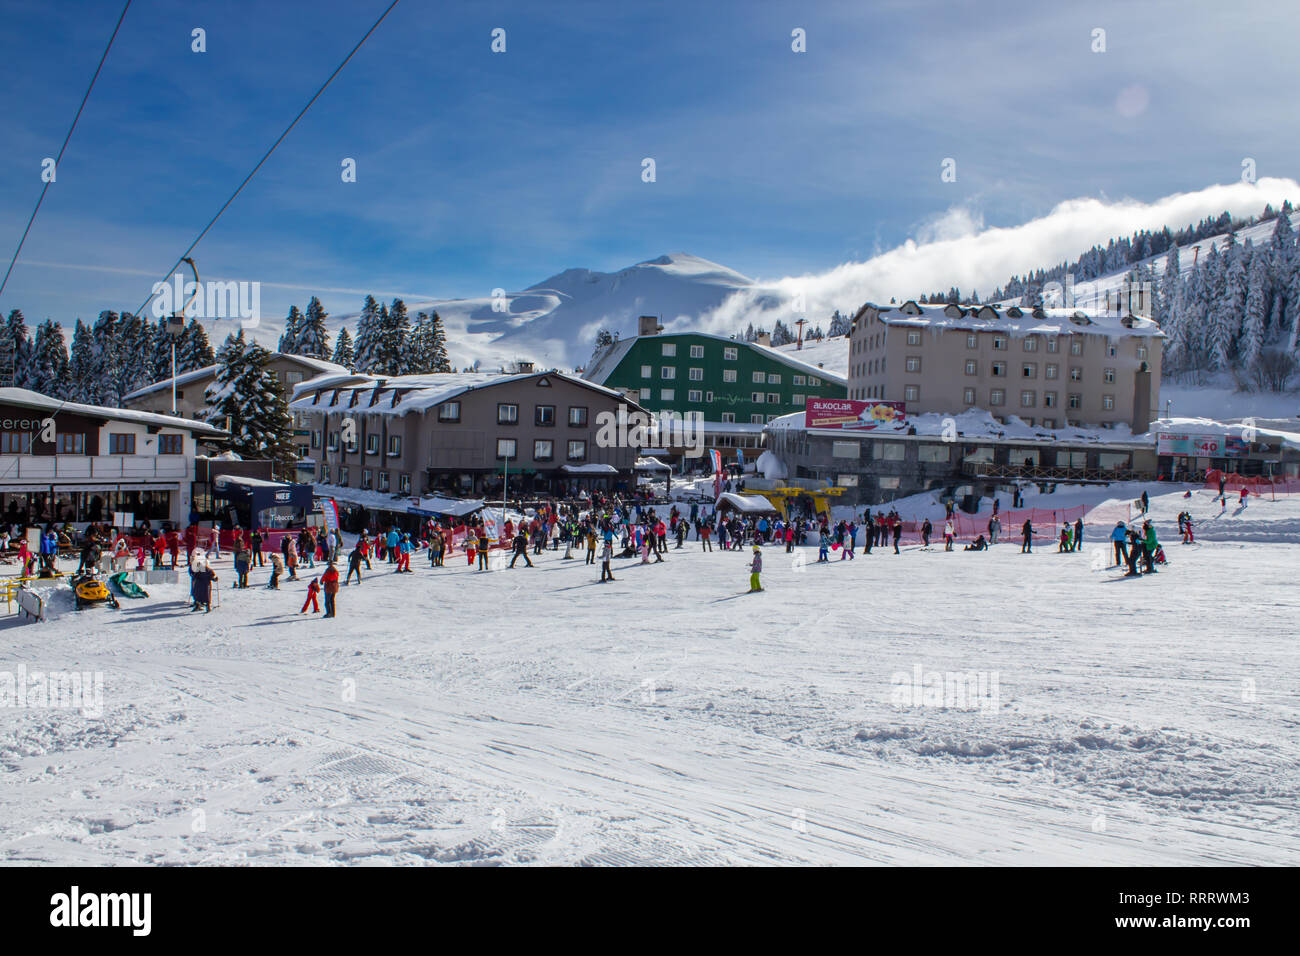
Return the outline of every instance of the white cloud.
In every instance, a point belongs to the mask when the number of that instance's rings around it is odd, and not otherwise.
[[[1017,226],[982,228],[982,219],[968,207],[954,207],[917,229],[917,238],[863,262],[846,263],[824,273],[764,281],[727,299],[717,310],[689,324],[728,335],[750,321],[770,328],[777,319],[790,320],[792,299],[803,294],[807,316],[821,323],[836,309],[851,314],[866,301],[902,300],[953,286],[986,295],[1015,275],[1072,261],[1091,246],[1144,229],[1180,228],[1227,210],[1238,216],[1258,215],[1269,202],[1277,209],[1285,198],[1300,202],[1300,184],[1291,179],[1263,178],[1253,185],[1241,182],[1167,196],[1153,202],[1081,198],[1061,202],[1049,214]]]

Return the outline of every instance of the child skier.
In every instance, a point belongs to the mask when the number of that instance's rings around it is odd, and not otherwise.
[[[312,607],[312,613],[319,613],[320,609],[318,597],[321,591],[321,586],[318,577],[313,577],[309,583],[306,599],[300,613],[306,613],[309,605]]]
[[[750,565],[750,593],[762,591],[763,589],[760,584],[760,576],[762,568],[762,556],[760,547],[754,544],[753,551],[753,558]]]

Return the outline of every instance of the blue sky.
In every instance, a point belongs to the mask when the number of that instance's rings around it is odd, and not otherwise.
[[[986,226],[1017,225],[1075,197],[1154,199],[1238,179],[1243,156],[1255,158],[1260,176],[1294,177],[1300,168],[1300,140],[1293,127],[1300,72],[1293,52],[1299,14],[1274,3],[1147,2],[1059,4],[976,2],[512,3],[403,0],[195,251],[203,277],[262,281],[264,311],[274,315],[318,290],[331,312],[354,311],[365,292],[416,299],[487,295],[493,287],[519,289],[571,266],[612,270],[671,251],[688,251],[763,279],[824,270],[886,251],[962,208]],[[0,305],[62,322],[135,307],[387,3],[135,0]],[[39,190],[40,161],[55,154],[121,6],[114,0],[0,0],[0,55],[7,81],[0,107],[0,250],[6,263]],[[357,159],[358,182],[340,182],[342,158]],[[192,28],[207,29],[207,53],[190,52]],[[791,29],[806,30],[808,53],[791,52]],[[507,53],[489,51],[494,27],[506,29]],[[957,160],[957,182],[940,182],[940,162]],[[657,161],[657,182],[641,182],[644,157]],[[1106,29],[1106,53],[1091,52],[1094,28]]]

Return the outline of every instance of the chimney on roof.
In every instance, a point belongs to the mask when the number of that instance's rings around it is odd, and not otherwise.
[[[664,328],[659,324],[657,316],[641,315],[638,321],[638,336],[649,336],[658,334]]]
[[[756,343],[763,346],[770,347],[771,345],[771,335],[767,332],[762,332],[757,335]]]
[[[528,374],[534,372],[534,362],[530,361],[519,361],[517,364],[518,372],[521,374]]]

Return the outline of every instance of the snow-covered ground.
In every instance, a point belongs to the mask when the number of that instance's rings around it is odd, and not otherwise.
[[[461,560],[397,577],[385,565],[341,593],[337,620],[298,615],[304,588],[231,590],[225,561],[219,607],[207,616],[187,612],[183,587],[158,588],[151,599],[74,614],[63,592],[46,624],[6,622],[3,669],[103,672],[103,717],[53,709],[0,709],[0,859],[10,863],[849,863],[1292,864],[1299,863],[1300,655],[1295,638],[1295,546],[1283,542],[1300,526],[1300,500],[1253,500],[1244,511],[1150,485],[1171,563],[1153,578],[1122,579],[1096,543],[1070,556],[1003,545],[989,553],[906,550],[824,565],[766,548],[763,594],[746,595],[748,553],[701,553],[695,541],[650,567],[616,560],[616,583],[596,584],[595,568],[548,551],[533,568],[473,572]],[[986,697],[940,705],[898,697],[941,674],[982,674]],[[1205,544],[1180,547],[1172,533],[1174,514],[1190,506]],[[1098,520],[1128,502],[1098,503]]]

